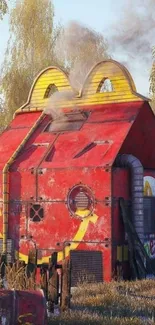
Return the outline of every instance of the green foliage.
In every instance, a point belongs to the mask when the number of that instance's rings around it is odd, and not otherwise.
[[[27,101],[29,91],[36,75],[45,67],[51,65],[56,64],[55,56],[53,51],[56,38],[60,27],[54,28],[53,24],[54,12],[53,6],[51,0],[22,0],[20,1],[16,0],[15,7],[11,10],[10,17],[10,37],[2,69],[2,78],[1,83],[3,96],[5,99],[4,105],[5,109],[5,119],[4,124],[8,123],[16,109],[17,109]]]
[[[6,0],[0,0],[0,21],[7,12],[8,8]]]

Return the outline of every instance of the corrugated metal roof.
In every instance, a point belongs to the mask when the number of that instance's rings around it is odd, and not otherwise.
[[[43,160],[39,168],[54,168],[89,167],[99,166],[112,165],[119,150],[137,116],[143,104],[142,102],[132,103],[103,105],[99,107],[96,106],[96,110],[92,111],[89,117],[80,130],[77,131],[67,132],[56,134],[42,131],[38,132],[38,136],[34,136],[34,141],[30,141],[33,146],[33,150],[27,154],[25,150],[16,161],[14,164],[14,168],[26,169],[35,168]],[[51,157],[49,151],[49,159],[43,159],[48,147],[48,144],[53,144],[50,149],[53,150]],[[43,147],[40,147],[41,143]],[[19,120],[20,115],[18,117]]]

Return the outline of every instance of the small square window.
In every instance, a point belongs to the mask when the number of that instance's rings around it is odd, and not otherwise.
[[[31,204],[30,207],[30,220],[34,222],[38,222],[42,221],[44,217],[44,213],[43,208],[40,204]]]

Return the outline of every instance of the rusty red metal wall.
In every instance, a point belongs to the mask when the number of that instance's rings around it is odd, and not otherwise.
[[[39,291],[32,291],[34,290],[26,291],[17,291],[11,290],[13,291],[5,290],[0,290],[0,316],[1,324],[16,325],[24,324],[41,325],[47,325],[47,315],[45,299],[43,294],[41,290]]]
[[[121,233],[122,227],[118,219],[118,206],[112,209],[113,201],[113,196],[119,196],[119,185],[123,194],[125,185],[120,184],[120,177],[126,178],[124,174],[119,175],[116,170],[112,178],[112,165],[118,153],[128,152],[137,154],[135,143],[130,149],[131,136],[137,129],[137,121],[142,122],[145,117],[142,101],[133,103],[111,104],[91,107],[91,112],[86,122],[80,130],[58,134],[43,131],[51,118],[45,117],[10,168],[9,238],[13,239],[15,243],[15,250],[20,252],[20,258],[26,258],[29,247],[35,245],[42,253],[43,258],[49,256],[53,250],[59,250],[59,261],[61,261],[64,251],[64,246],[66,242],[70,243],[70,247],[65,254],[68,256],[70,250],[78,249],[89,250],[100,250],[103,254],[103,276],[105,280],[110,280],[112,276],[112,258],[111,249],[113,241],[122,240]],[[4,151],[4,155],[0,156],[0,165],[1,169],[41,113],[26,113],[17,116],[10,126],[0,138],[0,152]],[[95,203],[92,215],[87,218],[80,218],[70,215],[67,203],[68,192],[77,184],[82,184],[91,190]],[[43,208],[45,217],[39,222],[33,222],[30,218],[30,206],[37,203]],[[96,141],[99,143],[79,157],[75,158],[83,149]],[[54,153],[49,160],[45,159],[50,146],[54,148]],[[112,238],[112,223],[116,230],[113,234],[114,238]],[[0,232],[2,232],[2,218],[0,218]],[[112,185],[115,181],[114,192],[112,194]],[[148,121],[152,118],[148,111]],[[0,197],[2,198],[2,191]]]
[[[155,153],[153,143],[154,143],[155,135],[155,118],[154,114],[149,106],[149,105],[146,101],[142,106],[140,112],[137,117],[124,142],[121,148],[120,153],[131,153],[131,154],[136,156],[141,162],[144,168],[155,168]]]

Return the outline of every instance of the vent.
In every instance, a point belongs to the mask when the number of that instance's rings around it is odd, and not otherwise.
[[[68,196],[67,200],[68,208],[72,215],[83,217],[86,217],[92,213],[94,208],[94,199],[92,191],[87,187],[86,186],[81,184],[82,185],[77,185],[72,188],[69,193]]]
[[[51,162],[55,153],[56,149],[55,151],[55,146],[53,146],[49,152],[46,158],[45,159],[46,162]]]
[[[39,222],[43,220],[44,214],[43,207],[39,204],[31,204],[30,207],[30,220],[34,222]]]
[[[102,256],[102,252],[100,251],[88,251],[84,250],[86,251],[72,251],[70,252],[71,266],[72,267],[71,272],[71,286],[73,287],[77,286],[79,282],[83,282],[82,283],[86,281],[90,283],[98,282],[102,282],[103,280],[103,275]]]
[[[82,191],[80,192],[76,195],[74,201],[75,199],[75,202],[77,209],[88,209],[89,205],[89,199],[87,195],[83,192]]]
[[[74,159],[77,158],[81,157],[82,155],[89,151],[97,145],[95,142],[93,142],[91,143],[84,148],[84,149],[74,156]]]
[[[111,140],[96,140],[90,143],[85,147],[77,154],[73,157],[75,158],[73,159],[81,157],[83,155],[95,147],[101,145],[105,145],[109,144],[110,145],[114,142]]]

